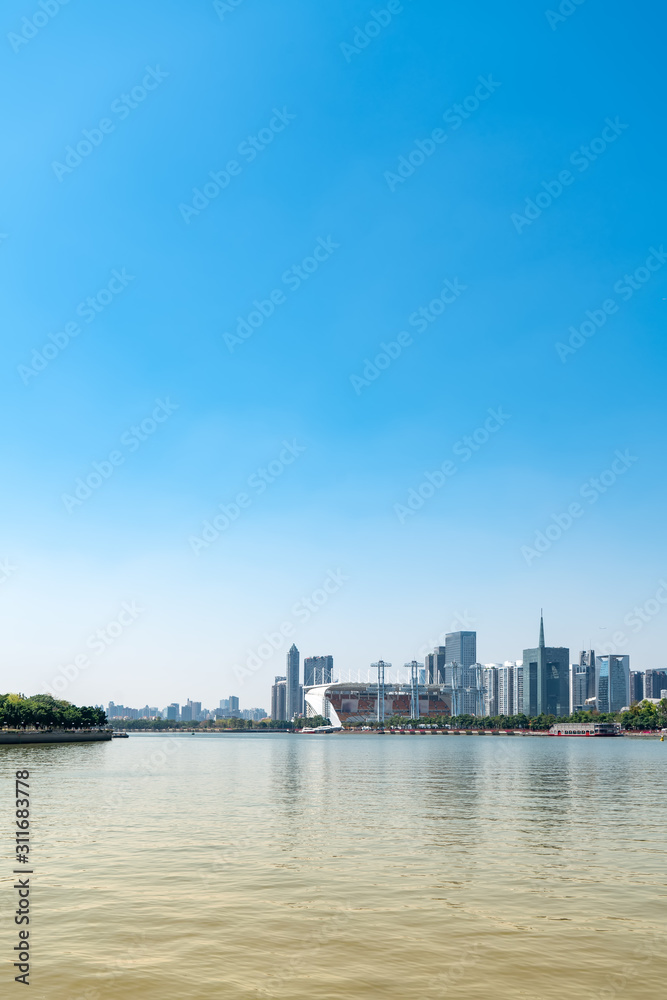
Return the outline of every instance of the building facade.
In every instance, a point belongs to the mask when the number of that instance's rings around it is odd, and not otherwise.
[[[302,698],[300,695],[300,653],[293,643],[286,655],[287,666],[286,673],[286,682],[287,686],[286,699],[286,705],[287,719],[290,720],[295,716],[301,714],[302,706]]]
[[[590,706],[590,699],[596,698],[596,659],[594,650],[586,650],[580,652],[578,664],[571,664],[570,673],[570,713],[587,710]]]
[[[464,668],[468,668],[477,662],[476,643],[476,632],[472,631],[457,631],[459,632],[447,633],[445,637],[445,664],[455,663]]]
[[[538,648],[524,649],[523,660],[523,713],[529,716],[537,716],[541,714],[568,715],[570,707],[570,664],[569,647],[545,647],[543,619],[541,616]]]
[[[486,664],[483,668],[484,702],[484,716],[498,716],[498,677],[496,664]]]
[[[641,702],[644,698],[644,691],[645,679],[643,671],[630,671],[629,680],[630,687],[629,704],[631,705],[635,702]]]
[[[285,721],[287,718],[287,678],[282,676],[276,676],[274,684],[271,689],[271,718],[275,721]]]
[[[630,705],[630,685],[629,656],[607,654],[596,657],[596,669],[597,685],[596,694],[598,710],[602,712],[617,712]]]
[[[660,699],[662,690],[667,689],[667,671],[649,669],[644,672],[644,683],[643,698],[655,698]]]
[[[379,715],[386,720],[396,715],[410,720],[412,713],[413,690],[411,684],[385,684],[381,687],[382,707],[378,706],[378,684],[339,682],[311,688],[305,691],[305,699],[311,715],[320,715],[330,720],[333,725],[360,724],[377,721]],[[442,685],[429,685],[419,688],[419,717],[433,717],[451,714],[451,694]]]
[[[333,656],[329,655],[327,656],[318,656],[308,657],[304,659],[304,687],[325,684],[330,684],[333,680]]]

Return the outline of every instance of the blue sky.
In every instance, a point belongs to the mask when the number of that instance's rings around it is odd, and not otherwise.
[[[283,673],[286,642],[255,671],[244,668],[247,658],[286,621],[302,654],[331,653],[344,677],[380,657],[401,665],[460,622],[477,629],[480,661],[513,660],[536,641],[540,606],[544,606],[548,642],[573,647],[612,641],[639,668],[664,666],[663,556],[665,318],[667,307],[664,201],[664,82],[659,47],[665,16],[642,0],[629,20],[625,4],[588,0],[555,19],[545,3],[384,3],[245,0],[235,5],[168,1],[103,6],[10,1],[2,12],[5,155],[0,200],[0,293],[4,324],[1,388],[5,430],[0,605],[4,616],[0,690],[44,690],[77,656],[89,659],[59,686],[71,701],[161,705],[190,697],[210,705],[235,692],[245,706],[267,705],[272,675]],[[332,572],[339,582],[308,617],[294,608],[321,588]],[[235,332],[258,303],[267,315],[245,340]],[[89,637],[120,617],[103,644],[99,655]],[[246,497],[226,528],[222,511],[241,495]],[[226,185],[197,200],[213,172]],[[639,627],[627,619],[646,605]]]

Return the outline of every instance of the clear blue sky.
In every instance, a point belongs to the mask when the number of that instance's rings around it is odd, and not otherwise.
[[[381,657],[401,666],[460,620],[477,629],[480,661],[513,660],[536,641],[542,605],[548,643],[578,647],[622,631],[617,647],[638,668],[664,666],[665,605],[651,601],[665,576],[665,329],[667,278],[664,190],[664,16],[654,4],[586,1],[561,20],[546,16],[547,2],[391,3],[244,0],[233,4],[168,0],[94,5],[73,0],[49,16],[35,0],[10,0],[2,10],[3,157],[0,220],[4,422],[0,606],[3,619],[0,689],[35,692],[77,656],[89,658],[63,691],[70,700],[140,705],[240,695],[243,706],[267,706],[272,675],[283,673],[286,642],[242,683],[233,669],[286,621],[302,654],[331,653],[344,676]],[[205,547],[192,540],[241,493],[240,516]],[[294,606],[321,587],[331,570],[343,576],[309,618]],[[143,610],[127,613],[102,654],[88,636],[117,619],[124,601]],[[535,538],[575,503],[579,512],[532,556]],[[245,340],[236,331],[257,300],[268,315]],[[363,369],[385,342],[396,355],[384,369]],[[77,504],[76,483],[96,472],[102,483]],[[584,484],[610,469],[617,450],[627,456],[599,487]],[[421,484],[449,460],[438,489]],[[624,620],[649,601],[641,628]],[[463,442],[477,431],[477,451]]]

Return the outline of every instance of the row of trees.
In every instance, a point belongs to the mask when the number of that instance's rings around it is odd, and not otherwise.
[[[643,730],[659,730],[667,727],[667,699],[663,699],[658,705],[645,701],[633,705],[626,711],[618,713],[610,713],[583,711],[565,716],[559,716],[542,714],[536,717],[529,717],[524,714],[490,717],[477,717],[470,715],[429,717],[416,720],[410,724],[435,724],[442,727],[447,725],[459,729],[486,729],[509,730],[520,729],[538,731],[547,731],[554,723],[620,722],[623,728],[636,731]],[[406,725],[406,720],[398,715],[386,721],[385,725],[400,726]]]
[[[37,695],[28,698],[19,694],[0,695],[0,727],[17,728],[24,728],[28,727],[70,729],[105,725],[107,721],[105,712],[101,709],[92,706],[78,707],[66,701],[54,699],[51,695]]]

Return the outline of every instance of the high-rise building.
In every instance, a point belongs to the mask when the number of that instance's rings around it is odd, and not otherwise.
[[[201,702],[194,702],[189,699],[188,698],[187,705],[190,711],[190,716],[189,716],[192,721],[197,721],[202,714],[202,707]]]
[[[474,663],[466,667],[462,666],[457,663],[446,664],[446,675],[450,680],[452,691],[452,715],[470,715],[481,717],[484,713],[484,706],[483,665]]]
[[[445,684],[445,664],[447,663],[446,646],[439,646],[434,649],[434,652],[426,655],[425,660],[425,684]]]
[[[304,659],[304,687],[332,683],[333,679],[333,656],[330,655],[326,656],[318,656],[308,657]]]
[[[580,651],[579,662],[570,666],[570,713],[587,710],[590,706],[590,699],[596,698],[596,660],[594,650]]]
[[[191,704],[189,702],[181,707],[181,721],[192,721],[193,719]]]
[[[512,701],[514,714],[519,715],[524,713],[523,700],[523,661],[516,661],[514,662]]]
[[[460,631],[446,634],[445,641],[446,656],[445,664],[456,663],[461,667],[468,668],[477,662],[476,644],[476,632],[472,631]]]
[[[596,691],[597,707],[600,712],[617,712],[630,705],[630,686],[629,655],[619,655],[607,654],[596,657],[596,672],[597,686]]]
[[[542,714],[552,714],[558,716],[565,716],[569,714],[570,698],[570,681],[569,647],[545,647],[543,617],[541,616],[538,648],[523,650],[523,713],[529,716],[536,716]]]
[[[497,706],[498,698],[498,676],[496,664],[486,664],[483,668],[484,702],[484,716],[494,716],[498,715],[498,710]]]
[[[239,705],[239,698],[235,696],[230,696],[228,700],[229,704],[229,712],[232,717],[238,717],[240,708]]]
[[[644,688],[645,680],[643,671],[630,671],[629,680],[630,689],[629,696],[629,704],[631,705],[635,702],[641,702],[644,697]]]
[[[178,720],[180,713],[180,705],[177,703],[171,703],[167,708],[167,716],[166,716],[168,720]]]
[[[274,684],[271,689],[271,718],[276,721],[285,721],[287,718],[287,681],[286,677],[276,675]]]
[[[667,672],[661,670],[647,669],[644,674],[644,685],[643,698],[660,698],[662,689],[667,688]]]
[[[515,714],[514,705],[514,676],[515,666],[511,661],[507,661],[497,667],[497,714],[503,716],[511,716]]]
[[[296,646],[293,643],[286,656],[287,665],[286,674],[287,691],[286,698],[287,698],[286,705],[287,719],[290,720],[295,716],[301,714],[303,700],[302,693],[300,689],[300,655]]]

